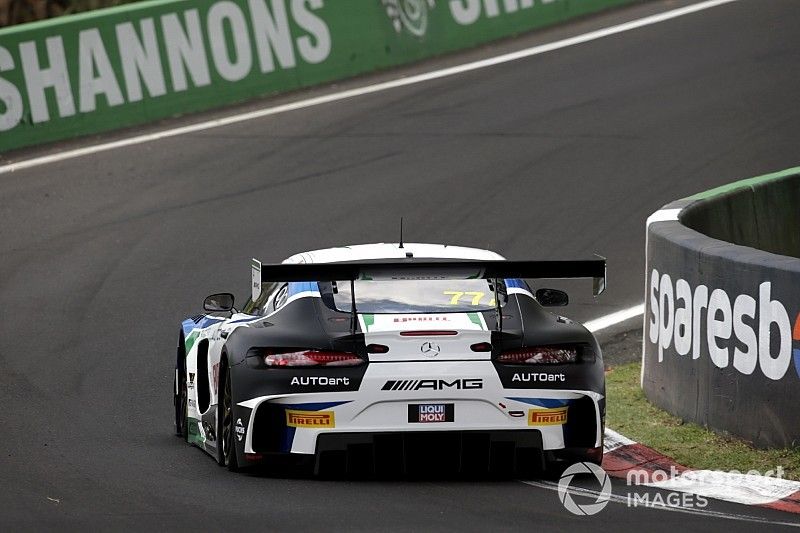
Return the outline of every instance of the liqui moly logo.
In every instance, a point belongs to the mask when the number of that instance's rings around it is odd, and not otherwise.
[[[408,409],[408,423],[429,423],[454,422],[454,404],[449,403],[447,404],[409,404]]]
[[[445,406],[442,404],[428,404],[419,406],[419,422],[445,422]]]

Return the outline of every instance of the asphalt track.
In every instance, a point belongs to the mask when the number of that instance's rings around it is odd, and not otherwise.
[[[773,531],[779,526],[611,504],[596,517],[575,517],[563,509],[552,491],[511,480],[329,481],[232,475],[172,435],[171,378],[179,320],[197,311],[205,294],[228,288],[245,298],[250,257],[275,262],[298,251],[339,244],[396,240],[399,216],[406,217],[406,239],[494,248],[510,258],[585,256],[597,251],[608,257],[609,291],[594,303],[579,286],[567,314],[585,321],[642,301],[644,218],[668,201],[730,181],[797,165],[800,134],[800,10],[796,0],[743,0],[681,18],[515,62],[336,103],[0,175],[0,428],[0,530],[86,529],[175,530],[530,530]],[[557,39],[689,3],[659,0],[438,61],[445,64]],[[764,520],[797,521],[795,515],[714,502],[713,511],[757,516]],[[5,154],[5,161],[38,153]]]

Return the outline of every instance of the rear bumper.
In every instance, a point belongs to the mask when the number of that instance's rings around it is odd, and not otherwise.
[[[492,458],[498,453],[517,455],[516,448],[550,453],[570,449],[595,449],[602,446],[604,407],[603,375],[601,365],[585,371],[597,371],[596,384],[590,388],[571,389],[568,384],[589,385],[585,379],[526,381],[509,378],[504,384],[490,361],[448,362],[375,363],[369,365],[358,386],[346,391],[282,393],[251,397],[236,402],[236,417],[242,424],[237,450],[241,454],[294,454],[310,456],[324,454],[351,454],[351,449],[362,449],[365,457],[381,457],[385,448],[404,455],[415,447],[422,435],[430,442],[429,450],[440,449],[442,441],[454,456],[470,455],[477,441],[485,442],[488,448],[477,455]],[[411,418],[411,411],[420,404],[447,407],[446,420],[420,422]],[[539,376],[558,375],[562,370],[549,368]],[[559,388],[541,387],[545,384],[558,384]],[[268,376],[279,376],[279,372],[270,372]]]
[[[353,472],[368,472],[380,474],[424,474],[428,472],[457,472],[478,475],[492,473],[535,472],[540,471],[545,467],[541,433],[536,430],[504,430],[500,431],[413,431],[370,433],[326,433],[318,435],[315,462],[315,473],[329,473],[338,471]]]
[[[584,391],[538,391],[534,398],[527,390],[527,396],[499,397],[495,399],[433,398],[393,400],[374,403],[361,400],[348,394],[307,395],[273,398],[264,397],[248,402],[252,407],[247,425],[243,451],[247,453],[281,453],[312,454],[335,449],[335,443],[356,444],[375,444],[375,438],[394,435],[409,442],[423,434],[444,441],[465,435],[480,435],[492,442],[514,442],[516,446],[527,448],[534,447],[543,451],[570,448],[590,448],[602,446],[603,421],[597,395]],[[453,421],[434,423],[409,423],[409,407],[420,404],[449,405],[454,411]],[[542,414],[562,413],[563,420],[542,419]]]

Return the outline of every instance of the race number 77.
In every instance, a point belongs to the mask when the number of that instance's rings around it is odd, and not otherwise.
[[[452,305],[457,305],[461,299],[461,298],[465,296],[472,296],[471,303],[472,306],[478,306],[485,294],[484,292],[472,291],[444,291],[443,294],[451,297],[449,304]]]

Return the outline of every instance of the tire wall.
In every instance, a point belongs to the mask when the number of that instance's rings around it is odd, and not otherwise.
[[[649,401],[686,420],[745,438],[760,447],[786,447],[800,444],[800,411],[796,408],[800,382],[800,184],[800,167],[787,171],[740,182],[669,204],[648,219],[642,386]]]
[[[0,153],[21,147],[146,123],[181,114],[215,108],[264,96],[335,81],[380,69],[406,64],[561,22],[593,12],[641,0],[320,0],[152,0],[0,29]]]

